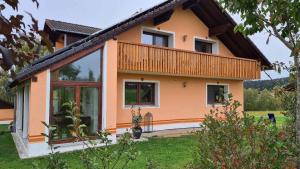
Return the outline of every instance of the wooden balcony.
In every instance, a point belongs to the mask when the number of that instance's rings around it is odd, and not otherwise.
[[[232,79],[250,80],[251,79],[259,79],[261,70],[258,61],[249,59],[228,57],[196,52],[184,50],[147,45],[134,43],[122,42],[118,42],[118,72],[136,73],[153,74],[176,76],[197,77]]]

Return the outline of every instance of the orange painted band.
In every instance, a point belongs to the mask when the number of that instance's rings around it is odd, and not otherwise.
[[[199,122],[203,122],[204,118],[191,118],[189,119],[177,119],[167,120],[163,120],[153,121],[153,125],[169,124],[184,123]],[[118,125],[117,123],[117,128],[127,128],[132,126],[132,123],[119,123]],[[144,123],[141,123],[142,126],[144,126]]]
[[[41,142],[45,141],[45,137],[41,135],[31,135],[33,136],[28,136],[28,140],[30,143],[35,142]]]
[[[112,134],[116,133],[116,128],[112,128],[110,129],[106,129],[106,131]]]
[[[15,119],[11,118],[0,118],[0,121],[13,121]]]

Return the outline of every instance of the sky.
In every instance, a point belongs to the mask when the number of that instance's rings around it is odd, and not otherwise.
[[[98,27],[103,29],[127,18],[133,14],[138,11],[147,9],[151,7],[164,1],[165,0],[39,0],[40,5],[38,9],[35,6],[30,0],[23,0],[20,5],[19,12],[29,11],[39,22],[39,25],[42,30],[44,23],[45,19],[51,19],[73,23],[81,24],[91,26]],[[266,42],[268,35],[267,33],[259,33],[255,35],[250,37],[257,46],[269,60],[272,63],[276,61],[283,62],[287,64],[291,63],[291,58],[289,58],[290,52],[280,41],[275,38],[271,38],[269,44],[266,44]],[[283,77],[287,77],[289,73],[285,72],[279,74],[273,71],[267,71],[273,79]],[[235,21],[239,23],[241,18],[237,15],[232,15]],[[263,72],[262,74],[262,79],[270,79]],[[8,10],[4,15],[10,14],[10,11]],[[30,21],[28,17],[25,21]]]

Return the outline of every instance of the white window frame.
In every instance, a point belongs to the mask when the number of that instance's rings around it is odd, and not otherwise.
[[[29,113],[30,95],[30,84],[26,83],[27,84],[22,85],[17,88],[17,97],[16,102],[17,100],[17,105],[16,116],[17,114],[16,123],[16,132],[22,139],[26,140],[28,136],[29,118]],[[22,94],[22,88],[24,88],[24,89]],[[21,117],[24,116],[23,118]],[[22,95],[22,99],[21,97]],[[23,115],[22,113],[23,111]],[[23,131],[22,128],[23,127]],[[24,99],[26,100],[23,100]],[[22,121],[23,119],[23,122]],[[23,123],[23,126],[22,125]]]
[[[224,104],[219,104],[221,103],[215,104],[208,104],[208,86],[210,85],[219,86],[223,86],[227,87],[227,97],[224,98],[227,99],[228,99],[228,95],[230,92],[230,85],[225,83],[206,83],[206,90],[205,88],[206,92],[205,98],[206,102],[206,107],[213,107],[211,106],[217,107],[224,106]]]
[[[212,54],[219,55],[219,42],[217,40],[209,39],[211,38],[206,39],[201,37],[195,36],[194,35],[193,42],[193,49],[196,53],[196,41],[206,42],[207,43],[211,43],[212,45]]]
[[[150,80],[144,80],[130,79],[127,79],[123,80],[123,108],[126,109],[136,108],[140,107],[141,108],[160,108],[160,81]],[[155,105],[126,105],[125,100],[125,83],[127,82],[131,82],[148,83],[154,83],[155,85]]]
[[[175,42],[175,36],[176,36],[175,32],[164,30],[159,29],[150,27],[145,27],[143,26],[141,30],[141,41],[139,42],[143,43],[143,32],[146,32],[158,34],[168,36],[168,47],[170,48],[174,48],[176,47]]]

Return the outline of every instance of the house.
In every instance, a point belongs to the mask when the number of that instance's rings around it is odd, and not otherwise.
[[[59,29],[54,28],[52,21],[46,21],[45,29],[57,50],[53,53],[36,61],[19,73],[11,86],[17,89],[16,98],[16,132],[14,136],[18,149],[22,148],[26,158],[48,154],[50,150],[45,137],[40,133],[48,133],[47,128],[40,122],[44,121],[49,124],[57,126],[59,134],[52,143],[60,145],[58,151],[63,152],[81,149],[82,145],[74,143],[68,132],[64,111],[62,105],[69,100],[75,101],[82,115],[82,120],[87,126],[88,134],[92,135],[98,130],[106,130],[112,133],[110,139],[116,143],[116,136],[124,132],[131,127],[131,107],[141,107],[143,115],[149,112],[153,115],[153,130],[161,130],[183,128],[198,127],[213,106],[220,106],[227,97],[227,93],[232,93],[235,99],[243,103],[243,80],[260,79],[261,70],[270,67],[270,63],[250,39],[238,33],[234,33],[235,22],[226,12],[222,10],[214,0],[201,1],[189,0],[168,0],[147,10],[134,15],[125,20],[105,29],[94,32],[86,33],[79,31],[70,31],[67,23],[60,22],[63,28]],[[78,41],[68,43],[68,37],[76,33]],[[83,39],[78,38],[81,34]],[[74,27],[82,27],[78,25]]]
[[[0,124],[7,124],[11,123],[14,119],[14,108],[13,104],[10,103],[1,99],[0,100]]]
[[[47,33],[48,37],[54,48],[56,50],[63,48],[81,39],[85,38],[90,35],[96,32],[101,30],[101,29],[93,27],[82,25],[81,25],[70,23],[63,22],[54,20],[46,19],[43,31]]]

